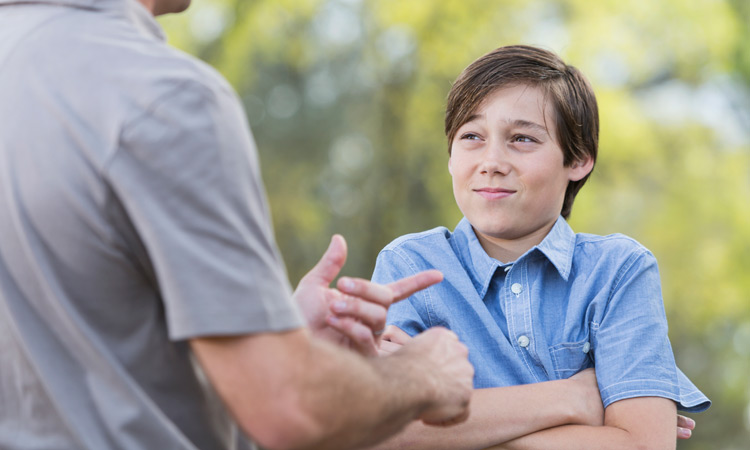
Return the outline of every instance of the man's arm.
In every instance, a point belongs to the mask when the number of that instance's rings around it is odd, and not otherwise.
[[[547,449],[552,448],[563,450],[596,448],[604,450],[611,449],[676,449],[676,427],[675,423],[676,405],[672,400],[659,397],[640,397],[617,401],[606,408],[604,426],[599,427],[568,425],[544,430],[492,448],[496,449],[517,450]]]
[[[463,420],[468,412],[473,369],[466,358],[467,350],[452,332],[436,328],[418,336],[401,350],[386,358],[366,359],[322,341],[310,338],[305,330],[227,338],[203,338],[191,340],[191,344],[203,368],[241,427],[260,444],[268,449],[347,448],[373,444],[396,432],[412,420],[421,419],[436,424]],[[393,373],[399,373],[400,377],[388,377]]]

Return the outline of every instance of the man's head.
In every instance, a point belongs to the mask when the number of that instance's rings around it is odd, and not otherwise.
[[[457,132],[477,111],[488,98],[500,88],[523,85],[540,89],[544,94],[545,102],[550,102],[556,126],[556,140],[563,152],[563,164],[566,168],[589,159],[595,162],[597,156],[599,127],[598,108],[592,88],[580,71],[566,64],[554,53],[534,47],[518,45],[499,48],[481,57],[468,66],[457,79],[449,93],[445,121],[445,131],[448,141],[450,153]],[[569,216],[575,196],[588,178],[588,174],[578,181],[569,181],[560,213],[565,217]]]
[[[191,0],[137,0],[142,4],[155,16],[171,13],[178,13],[184,11],[189,7]]]

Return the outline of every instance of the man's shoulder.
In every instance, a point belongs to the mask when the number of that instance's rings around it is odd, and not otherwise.
[[[34,55],[47,61],[39,69],[45,71],[44,66],[51,72],[47,75],[65,81],[71,92],[86,89],[90,95],[102,95],[101,100],[106,101],[112,96],[119,98],[126,97],[137,99],[138,107],[144,108],[143,103],[184,87],[198,88],[207,93],[233,93],[231,87],[217,71],[204,62],[169,45],[164,41],[137,28],[135,24],[118,15],[82,10],[71,10],[68,14],[63,14],[33,32],[25,48],[30,58]]]

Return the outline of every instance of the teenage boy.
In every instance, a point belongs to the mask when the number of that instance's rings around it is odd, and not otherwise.
[[[711,403],[676,366],[669,340],[656,260],[649,251],[632,239],[622,235],[598,236],[574,233],[566,222],[575,197],[593,169],[597,155],[599,123],[595,94],[582,74],[551,52],[528,46],[508,46],[489,53],[468,66],[454,83],[448,98],[445,125],[449,146],[449,166],[456,201],[464,216],[453,232],[441,227],[396,239],[379,254],[373,278],[378,283],[388,282],[430,267],[443,271],[446,280],[389,308],[386,341],[404,342],[402,330],[411,336],[436,325],[454,330],[468,348],[475,370],[472,418],[466,424],[442,433],[428,432],[416,425],[385,446],[408,443],[410,448],[481,448],[503,443],[503,448],[675,448],[675,435],[686,438],[693,424],[680,416],[676,433],[676,409],[694,412],[706,410]],[[595,366],[598,392],[592,399],[604,408],[602,422],[575,413],[574,393],[566,383],[594,376],[589,369]]]

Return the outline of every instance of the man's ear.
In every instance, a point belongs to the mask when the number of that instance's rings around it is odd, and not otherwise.
[[[572,165],[569,168],[569,177],[568,177],[570,181],[579,181],[591,172],[593,168],[594,164],[594,160],[590,157],[586,157],[585,159],[581,160],[574,161]]]

